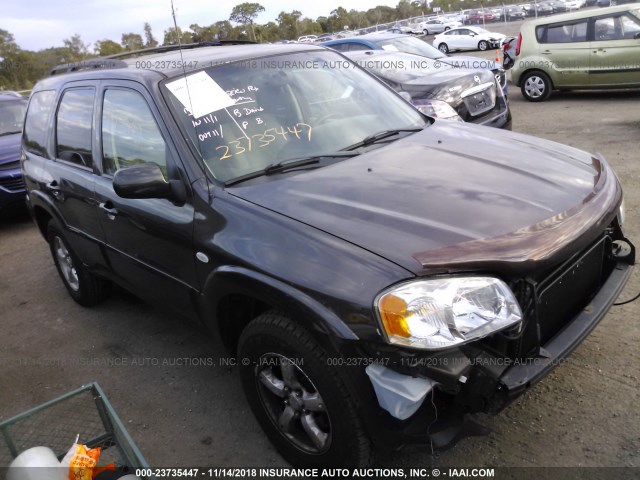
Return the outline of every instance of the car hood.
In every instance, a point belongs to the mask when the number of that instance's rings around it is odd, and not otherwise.
[[[11,134],[0,136],[0,165],[4,165],[13,162],[19,161],[20,157],[21,136],[20,132],[15,134]]]
[[[456,122],[436,121],[430,128],[355,157],[329,166],[277,178],[267,177],[254,184],[229,188],[231,194],[329,233],[388,259],[417,275],[475,270],[498,271],[507,276],[525,275],[533,269],[551,265],[594,240],[614,218],[622,196],[619,184],[604,161],[572,148],[528,136]]]

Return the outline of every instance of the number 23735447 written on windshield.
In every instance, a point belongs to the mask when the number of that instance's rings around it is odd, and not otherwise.
[[[256,149],[271,146],[277,143],[292,141],[305,141],[310,142],[312,137],[312,127],[304,123],[297,123],[292,126],[283,126],[265,129],[262,133],[241,137],[227,142],[226,144],[217,146],[216,149],[219,155],[219,160],[226,160],[252,151]]]

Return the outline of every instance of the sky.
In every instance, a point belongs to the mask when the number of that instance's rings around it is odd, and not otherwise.
[[[35,50],[63,46],[63,39],[79,34],[85,44],[90,44],[92,52],[94,43],[98,40],[110,39],[120,43],[122,33],[138,33],[143,36],[143,25],[145,21],[150,23],[154,35],[161,43],[165,30],[173,25],[170,0],[3,0],[0,28],[13,34],[17,44],[24,50]],[[249,0],[259,3],[266,8],[255,22],[263,24],[273,20],[283,11],[301,10],[303,17],[315,19],[320,16],[329,16],[331,11],[341,6],[348,10],[352,9],[365,11],[377,5],[396,6],[399,0],[332,0],[297,2],[290,0]],[[194,23],[204,26],[228,19],[234,6],[247,0],[174,0],[178,25],[185,30]]]

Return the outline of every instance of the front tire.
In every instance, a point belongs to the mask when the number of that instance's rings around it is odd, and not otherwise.
[[[278,312],[270,311],[257,317],[244,330],[239,340],[238,353],[242,385],[252,410],[268,437],[283,457],[294,466],[355,468],[369,465],[371,458],[371,444],[353,398],[347,387],[348,382],[344,370],[329,363],[329,356],[307,331],[290,318]]]
[[[525,99],[532,102],[541,102],[549,98],[552,88],[552,84],[550,78],[544,72],[536,71],[526,73],[521,82],[521,92]]]
[[[449,49],[447,44],[445,43],[441,43],[438,47],[439,51],[445,54],[447,54],[449,53]]]
[[[478,43],[478,49],[481,51],[485,51],[488,49],[489,45],[487,41],[483,40]]]
[[[428,34],[429,36],[429,33],[427,29],[424,29],[423,31],[423,35],[427,36]]]
[[[67,290],[72,298],[81,305],[87,307],[95,305],[102,301],[108,296],[110,284],[105,280],[92,274],[80,260],[70,246],[61,229],[51,220],[47,227],[47,237],[53,259],[59,274]]]

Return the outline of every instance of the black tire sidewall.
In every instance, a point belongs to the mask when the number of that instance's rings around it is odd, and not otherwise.
[[[521,93],[525,99],[531,102],[540,102],[544,101],[548,99],[551,93],[552,87],[550,78],[543,72],[537,71],[533,71],[524,75],[521,82]],[[526,93],[526,82],[533,76],[538,76],[544,81],[545,85],[545,89],[544,94],[537,98],[531,97]]]
[[[322,359],[310,353],[308,349],[296,344],[294,339],[288,337],[287,332],[274,328],[259,328],[247,335],[243,334],[238,349],[238,362],[243,389],[253,412],[263,429],[282,456],[294,466],[317,467],[359,466],[360,461],[354,453],[359,449],[353,442],[355,429],[361,428],[357,412],[353,406],[345,405],[345,393],[346,388],[341,380],[336,381],[342,373],[335,370],[341,367],[327,365],[327,355]],[[259,387],[255,376],[256,362],[265,353],[277,353],[295,361],[301,361],[300,367],[317,388],[325,403],[331,424],[331,443],[326,453],[316,454],[303,451],[291,443],[274,423],[262,404],[258,391]],[[251,363],[247,366],[243,365],[247,358]]]
[[[93,306],[104,298],[106,285],[103,280],[95,278],[87,269],[75,253],[68,240],[60,228],[51,220],[47,227],[47,238],[55,266],[64,285],[70,296],[79,304],[85,306]],[[54,240],[57,236],[61,240],[68,252],[72,260],[78,279],[79,289],[75,290],[71,287],[62,272],[57,255],[55,251]]]

